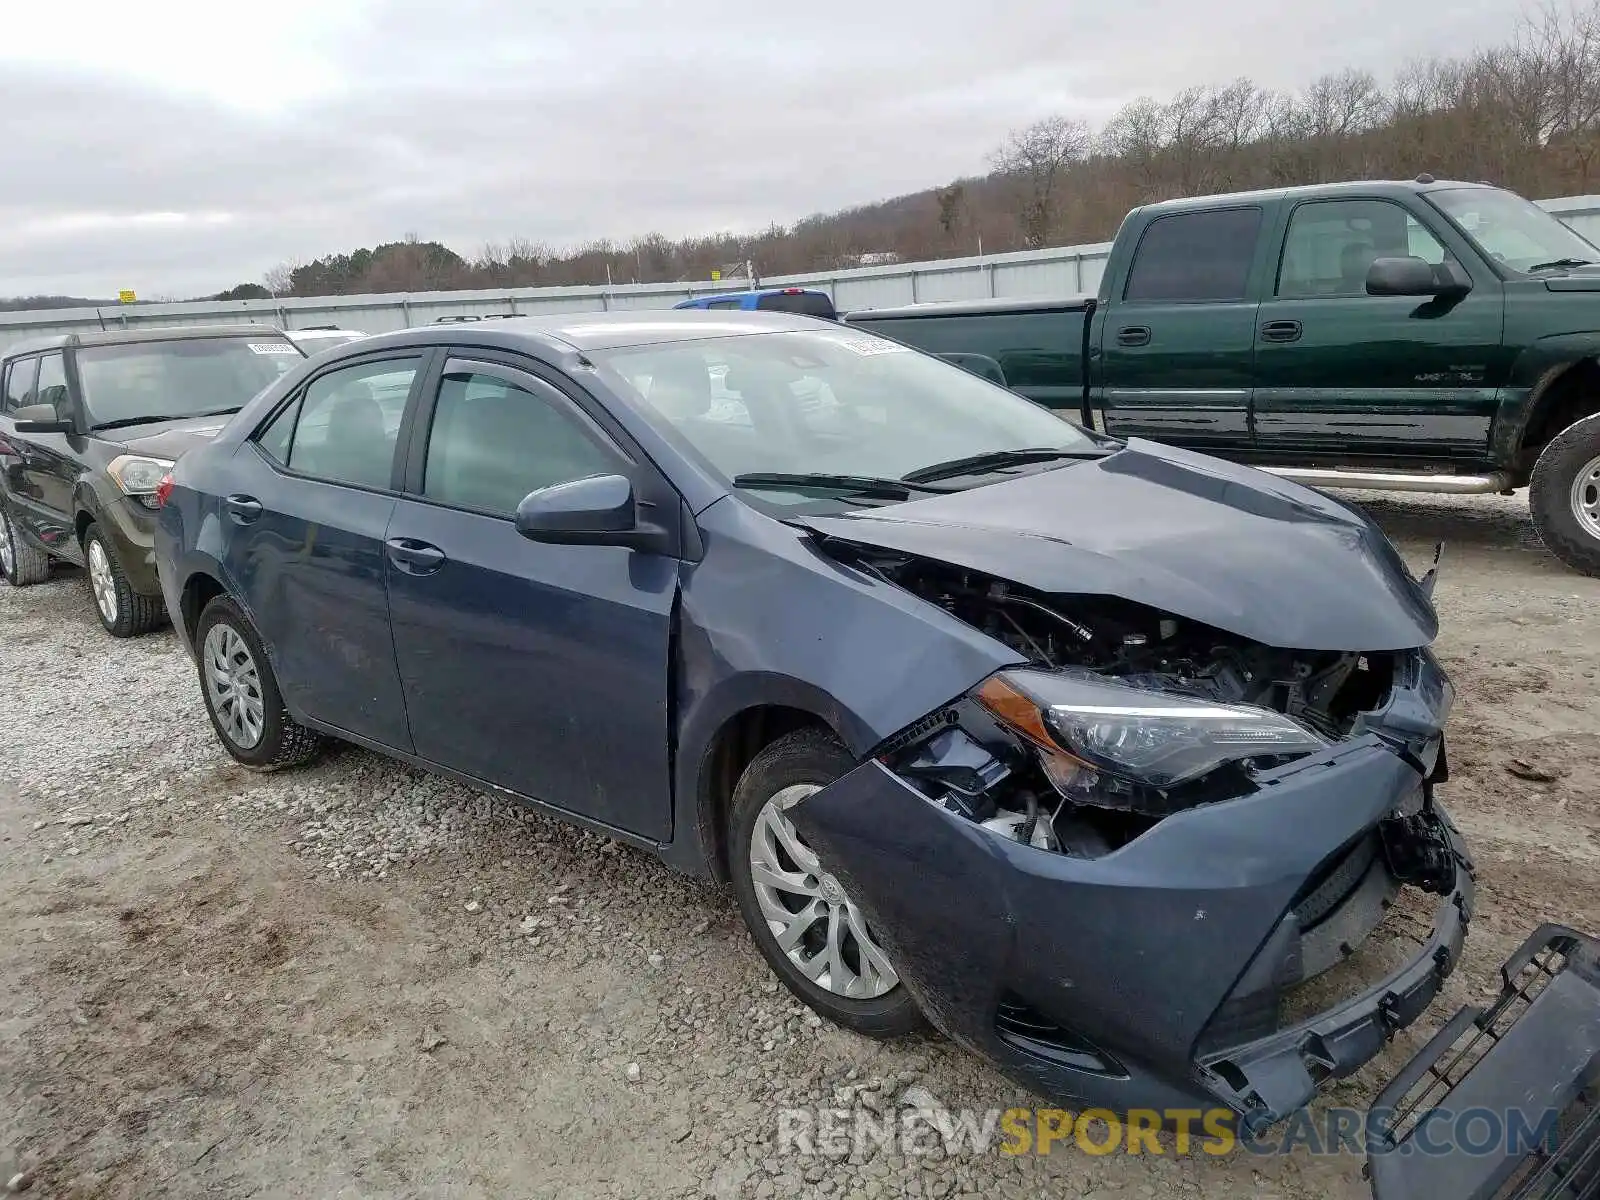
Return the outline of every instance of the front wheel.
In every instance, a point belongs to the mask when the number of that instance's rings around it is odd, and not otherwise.
[[[924,1024],[919,1009],[879,945],[860,910],[798,832],[787,813],[790,808],[849,771],[855,764],[846,749],[830,734],[806,728],[783,736],[760,751],[746,768],[735,789],[729,817],[730,874],[741,913],[760,951],[785,985],[812,1009],[838,1024],[868,1036],[886,1038],[910,1032]]]
[[[217,596],[204,608],[196,628],[197,665],[203,698],[210,720],[225,749],[238,763],[257,770],[268,771],[299,765],[315,757],[324,742],[319,734],[295,721],[288,711],[263,646],[251,622],[228,596]]]
[[[161,599],[140,594],[132,588],[111,544],[97,523],[90,523],[85,531],[83,542],[88,581],[96,612],[106,630],[115,637],[128,638],[143,635],[156,628],[166,613]]]
[[[1548,443],[1537,460],[1530,481],[1529,500],[1532,519],[1546,546],[1567,565],[1588,575],[1600,575],[1600,414],[1575,422]]]

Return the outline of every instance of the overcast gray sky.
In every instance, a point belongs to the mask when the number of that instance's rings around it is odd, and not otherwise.
[[[1009,128],[1058,110],[1098,123],[1130,99],[1248,74],[1264,85],[1291,89],[1324,72],[1354,65],[1386,75],[1409,57],[1462,52],[1509,37],[1522,6],[1512,0],[1171,0],[806,0],[798,4],[757,0],[276,0],[270,4],[221,4],[213,0],[61,0],[54,4],[7,4],[0,53],[0,295],[55,293],[184,297],[257,280],[274,265],[417,234],[467,253],[517,235],[558,245],[658,231],[672,236],[751,228],[908,192],[978,171]]]

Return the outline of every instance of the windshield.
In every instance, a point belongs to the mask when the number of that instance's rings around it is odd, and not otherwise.
[[[603,373],[639,398],[645,411],[662,420],[728,481],[749,474],[819,474],[895,479],[932,465],[999,451],[1049,447],[1091,455],[1104,450],[1077,426],[1016,394],[939,359],[866,332],[820,327],[815,331],[746,335],[664,343],[590,354]],[[800,503],[806,496],[766,484],[760,489],[768,502]]]
[[[75,356],[90,426],[152,421],[233,410],[241,406],[305,358],[292,343],[276,335],[257,338],[225,337],[168,340],[80,348]]]
[[[1427,192],[1427,199],[1446,212],[1486,256],[1516,271],[1526,271],[1546,265],[1567,265],[1600,261],[1600,250],[1542,208],[1515,194],[1492,188],[1459,188]]]

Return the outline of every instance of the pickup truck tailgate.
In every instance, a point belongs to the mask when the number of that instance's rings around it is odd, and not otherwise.
[[[1463,1008],[1407,1063],[1384,1090],[1373,1109],[1376,1133],[1369,1139],[1368,1175],[1375,1200],[1571,1200],[1600,1197],[1600,942],[1563,926],[1547,925],[1537,930],[1502,967],[1502,990],[1491,1006]]]

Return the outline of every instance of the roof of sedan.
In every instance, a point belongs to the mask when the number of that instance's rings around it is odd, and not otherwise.
[[[392,344],[539,345],[558,343],[579,351],[600,350],[667,342],[763,333],[838,330],[838,324],[811,317],[772,311],[666,309],[617,312],[573,313],[510,318],[491,321],[419,327],[362,339],[363,348]]]

